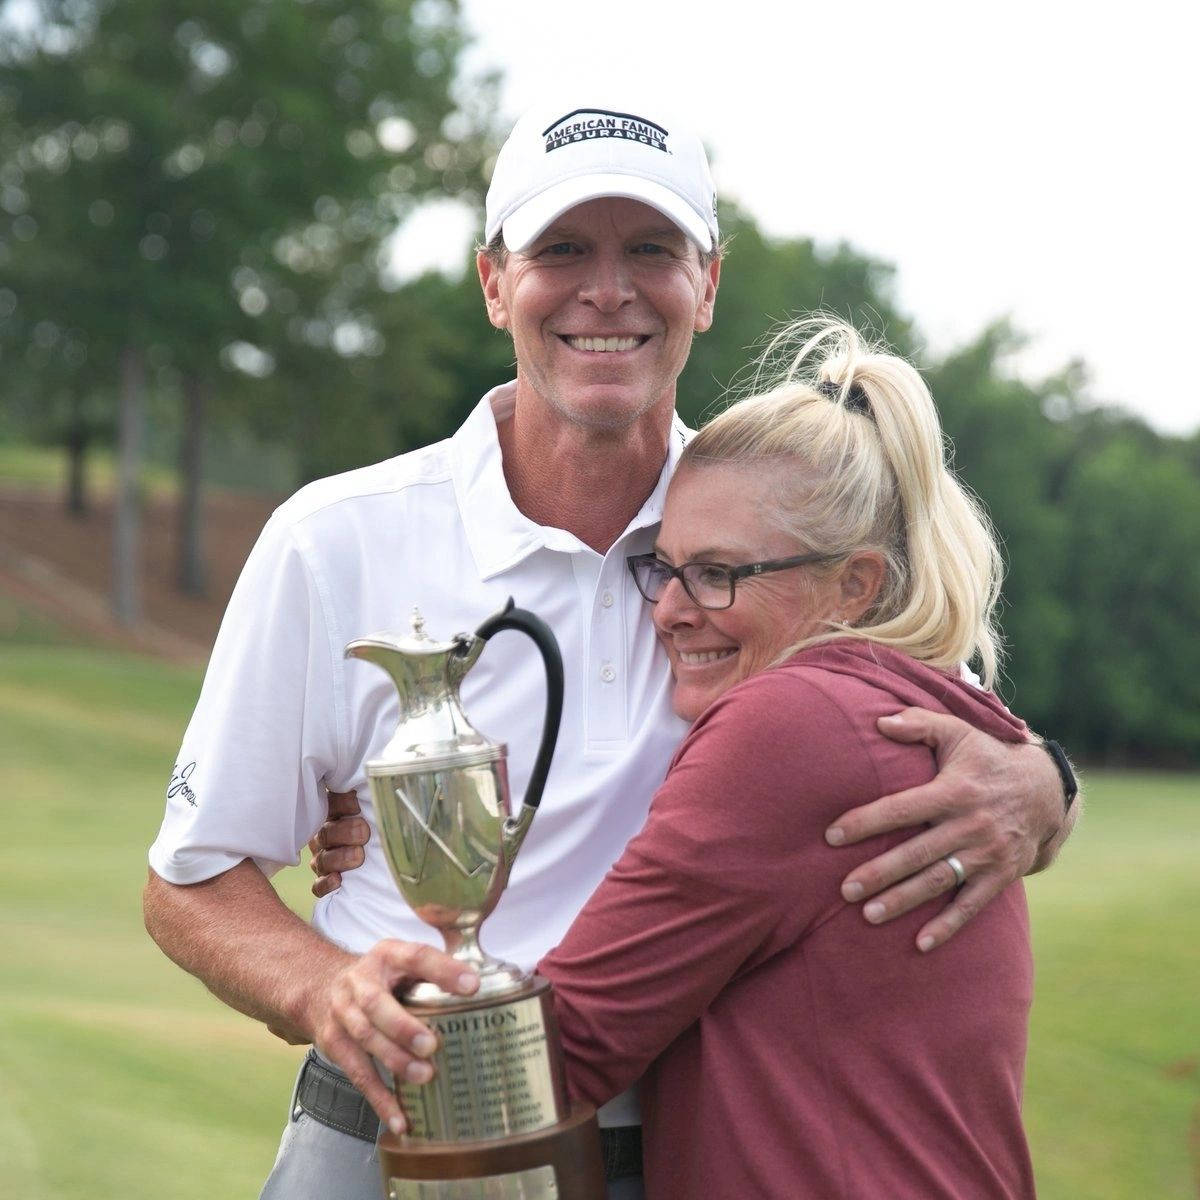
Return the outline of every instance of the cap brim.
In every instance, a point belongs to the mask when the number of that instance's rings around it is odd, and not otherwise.
[[[667,217],[696,243],[706,253],[714,247],[712,233],[706,221],[676,193],[659,183],[637,176],[613,173],[588,175],[565,179],[535,196],[519,207],[503,221],[502,230],[505,245],[510,252],[522,252],[553,222],[566,211],[590,200],[608,197],[626,198],[646,203]]]

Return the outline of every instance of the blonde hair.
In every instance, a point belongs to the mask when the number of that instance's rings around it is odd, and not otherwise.
[[[932,665],[949,669],[977,657],[984,686],[993,686],[1002,648],[994,617],[1003,572],[995,534],[981,505],[949,469],[943,432],[930,392],[918,372],[906,361],[864,341],[855,329],[835,318],[815,316],[788,325],[770,341],[752,381],[757,394],[731,405],[702,429],[685,449],[682,462],[695,467],[719,464],[781,465],[783,483],[775,509],[765,515],[807,550],[845,557],[859,551],[877,551],[887,564],[883,584],[870,609],[852,626],[831,621],[829,631],[806,640],[804,646],[844,635],[890,645]],[[759,392],[764,375],[774,379],[768,390]]]

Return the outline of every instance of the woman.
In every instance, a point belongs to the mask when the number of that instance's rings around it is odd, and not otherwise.
[[[889,741],[876,732],[875,719],[911,704],[952,713],[1003,739],[1021,740],[1025,728],[991,694],[962,679],[960,663],[975,658],[989,686],[998,662],[993,617],[1000,561],[984,517],[946,467],[937,413],[918,372],[894,356],[869,352],[844,324],[807,322],[787,335],[802,342],[781,387],[727,409],[691,442],[671,486],[656,552],[629,562],[674,668],[676,711],[695,721],[653,802],[647,825],[621,857],[558,947],[538,967],[554,984],[572,1091],[599,1104],[641,1077],[647,1195],[656,1200],[690,1197],[1013,1197],[1033,1195],[1032,1172],[1019,1117],[1032,974],[1023,890],[1016,883],[951,944],[929,957],[916,953],[912,940],[929,911],[873,929],[838,894],[848,850],[831,851],[822,837],[832,818],[864,797],[888,794],[933,778],[931,751]],[[865,862],[883,847],[866,843],[854,850]]]

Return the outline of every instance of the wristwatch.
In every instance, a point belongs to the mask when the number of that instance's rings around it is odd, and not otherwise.
[[[1050,739],[1043,739],[1040,743],[1052,759],[1061,777],[1064,789],[1065,809],[1068,812],[1078,793],[1078,783],[1066,753],[1058,742]]]

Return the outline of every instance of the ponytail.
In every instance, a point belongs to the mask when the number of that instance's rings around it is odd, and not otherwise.
[[[864,550],[879,552],[886,563],[885,581],[872,607],[851,626],[836,623],[804,644],[850,635],[896,647],[921,660],[950,670],[975,657],[985,686],[992,687],[1000,664],[1000,637],[993,619],[1003,570],[996,539],[982,507],[949,469],[942,430],[932,398],[919,373],[905,360],[864,343],[855,329],[836,319],[817,317],[794,322],[771,340],[753,377],[756,391],[767,376],[775,379],[768,389],[728,407],[691,441],[682,460],[694,466],[717,462],[760,463],[772,461],[792,467],[771,518],[808,550],[845,556]]]

